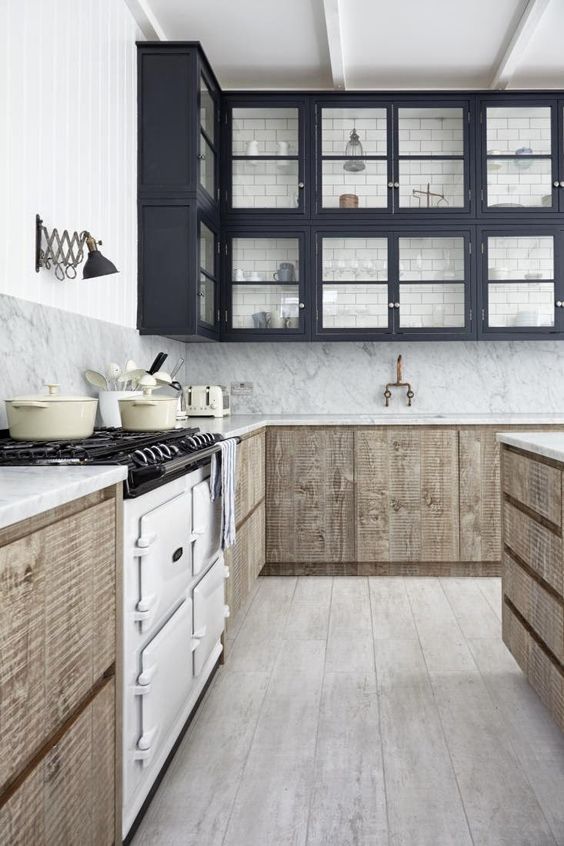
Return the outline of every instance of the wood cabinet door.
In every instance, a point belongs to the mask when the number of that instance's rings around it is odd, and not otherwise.
[[[9,781],[36,752],[38,748],[75,710],[94,684],[113,663],[115,655],[115,501],[108,500],[46,527],[0,548],[0,746],[3,750],[0,767],[0,786]]]
[[[267,435],[267,510],[266,553],[268,562],[294,563],[325,562],[350,562],[355,560],[354,515],[354,430],[343,427],[295,427],[269,428]]]
[[[355,431],[355,501],[356,557],[359,562],[393,561],[400,562],[426,562],[457,561],[459,549],[458,438],[456,430],[437,428],[402,427],[397,429],[390,428],[359,430]]]
[[[239,613],[245,606],[257,578],[265,563],[265,507],[263,502],[238,529],[235,545],[225,552],[225,563],[229,566],[230,575],[226,582],[226,601],[230,609],[230,615],[226,623],[226,630],[229,636],[237,627]]]
[[[501,558],[501,502],[500,479],[500,447],[496,440],[496,431],[492,428],[475,428],[459,431],[460,512],[460,561],[492,561],[499,562]]]
[[[237,525],[241,522],[265,497],[265,433],[261,432],[241,441],[237,453],[237,472],[235,508]]]
[[[87,846],[110,846],[114,841],[114,788],[115,780],[114,679],[108,681],[72,724],[69,729],[30,773],[0,810],[0,842],[17,846],[26,846],[33,843],[55,846],[62,844],[83,844]]]

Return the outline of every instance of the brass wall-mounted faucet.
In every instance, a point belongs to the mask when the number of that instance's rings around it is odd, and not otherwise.
[[[400,353],[398,357],[396,365],[396,382],[387,384],[384,392],[385,400],[385,406],[389,407],[389,401],[392,396],[391,388],[407,388],[407,402],[408,406],[412,406],[412,400],[414,397],[414,390],[413,392],[410,382],[403,382],[402,365],[402,357]]]

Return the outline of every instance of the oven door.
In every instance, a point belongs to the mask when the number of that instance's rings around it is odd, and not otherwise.
[[[190,599],[186,599],[166,624],[141,652],[140,659],[141,670],[136,690],[141,702],[141,734],[137,744],[136,759],[141,760],[144,767],[149,766],[154,755],[167,740],[187,701],[194,682],[192,651],[197,642],[192,639],[192,603]]]
[[[221,498],[211,501],[209,478],[193,486],[192,513],[192,528],[194,541],[193,546],[193,575],[201,573],[218,554],[221,547]]]
[[[140,584],[136,618],[141,624],[142,633],[148,633],[159,624],[185,595],[191,576],[191,497],[189,492],[185,492],[142,516],[140,520],[140,534],[136,546],[136,553],[139,557]]]
[[[198,677],[223,632],[226,612],[224,591],[225,567],[222,554],[194,589],[193,594],[194,632],[193,636],[196,644],[194,651],[194,674]]]

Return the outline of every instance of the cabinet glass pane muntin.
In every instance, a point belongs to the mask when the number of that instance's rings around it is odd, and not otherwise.
[[[400,156],[410,156],[416,158],[420,156],[464,156],[464,110],[460,107],[436,107],[399,107],[398,112],[398,152]]]
[[[323,159],[322,164],[322,207],[347,209],[354,208],[386,208],[388,204],[387,170],[388,166],[386,161],[368,159],[363,161],[364,167],[362,171],[351,172],[344,169],[349,160]]]
[[[214,152],[208,143],[204,135],[200,132],[200,166],[199,170],[200,174],[200,183],[210,196],[213,198],[215,194],[215,182],[216,160]]]
[[[232,184],[232,207],[237,209],[248,208],[254,209],[261,208],[294,209],[299,207],[300,201],[299,176],[299,164],[297,160],[287,159],[272,160],[264,159],[247,160],[243,159],[234,159],[232,165],[233,169]]]
[[[297,157],[299,153],[299,112],[297,107],[234,107],[232,111],[232,155],[253,158],[259,156],[290,156]]]
[[[380,280],[386,281],[388,277],[388,238],[366,237],[322,237],[322,281],[327,282],[374,282]]]
[[[388,284],[371,284],[351,283],[345,284],[323,283],[322,288],[322,324],[324,329],[341,328],[366,329],[371,328],[387,329],[389,320],[388,291]]]
[[[434,281],[465,280],[465,242],[462,236],[440,236],[418,237],[410,237],[399,237],[398,241],[399,255],[399,274],[400,282],[411,281]]]
[[[550,158],[531,158],[526,156],[516,157],[508,158],[487,158],[487,204],[489,208],[551,207],[553,202],[552,189],[552,162]]]
[[[354,107],[336,108],[323,107],[321,113],[321,144],[323,156],[347,157],[347,145],[351,144],[351,133],[355,132],[361,147],[362,155],[359,157],[372,156],[378,156],[387,157],[387,108],[358,108]]]
[[[509,236],[501,235],[487,237],[487,264],[488,280],[527,280],[554,279],[554,237],[550,235],[522,235]]]
[[[439,208],[446,210],[450,208],[463,208],[465,203],[464,160],[452,159],[442,160],[438,158],[420,159],[399,159],[398,167],[399,175],[399,207],[420,209]]]
[[[466,319],[465,314],[465,283],[400,283],[399,290],[399,322],[400,328],[421,328],[425,329],[454,328],[464,328]]]
[[[555,327],[555,254],[554,235],[488,235],[487,242],[487,284],[488,324],[490,328]]]
[[[298,238],[286,237],[237,237],[232,239],[232,282],[273,282],[290,283],[299,280],[300,256],[300,244]]]
[[[299,328],[299,286],[295,284],[274,284],[246,284],[242,285],[234,284],[232,290],[232,329],[261,330],[286,330]]]
[[[551,106],[524,106],[512,105],[510,106],[486,106],[486,146],[488,155],[512,155],[518,157],[529,155],[551,155],[552,149]]]
[[[200,82],[200,126],[211,144],[215,146],[215,131],[216,113],[215,102],[206,81],[202,75]]]

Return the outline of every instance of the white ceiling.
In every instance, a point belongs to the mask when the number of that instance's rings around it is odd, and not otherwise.
[[[331,89],[339,86],[344,75],[346,90],[495,88],[564,88],[564,53],[561,34],[564,30],[564,0],[126,0],[137,18],[145,18],[145,33],[167,40],[200,40],[224,89]]]

